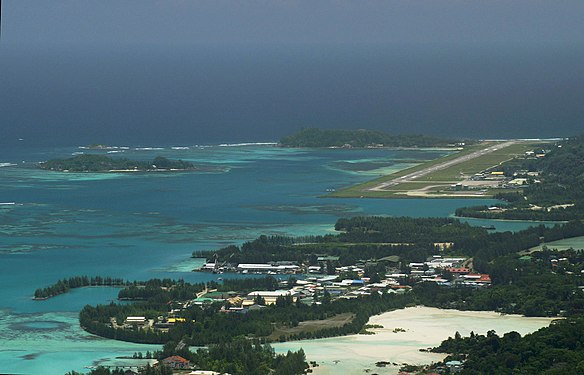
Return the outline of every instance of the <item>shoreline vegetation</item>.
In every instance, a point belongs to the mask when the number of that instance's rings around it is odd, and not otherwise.
[[[97,276],[93,277],[83,276],[77,276],[64,279],[58,281],[54,284],[47,287],[35,289],[33,300],[45,300],[68,292],[72,289],[95,286],[104,287],[122,287],[134,284],[119,278],[103,277]]]
[[[446,148],[451,148],[458,147],[465,142],[473,142],[450,139],[447,139],[424,135],[391,135],[387,133],[379,131],[362,129],[358,130],[328,129],[307,128],[294,134],[283,137],[278,144],[282,147],[295,148],[307,147],[305,148]]]
[[[159,156],[150,161],[131,160],[126,158],[115,158],[103,155],[93,154],[81,154],[70,158],[49,160],[38,164],[41,169],[60,172],[93,173],[124,173],[147,172],[209,172],[223,170],[214,166],[204,166],[181,160],[172,160]]]

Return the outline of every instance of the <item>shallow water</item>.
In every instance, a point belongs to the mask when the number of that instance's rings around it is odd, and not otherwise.
[[[298,235],[331,233],[338,217],[365,214],[399,216],[451,216],[456,208],[465,205],[490,204],[490,200],[436,200],[324,199],[320,197],[330,190],[366,181],[390,168],[447,154],[438,150],[338,150],[287,149],[255,145],[230,147],[190,147],[186,149],[127,149],[121,155],[130,158],[151,159],[159,155],[225,167],[222,172],[206,173],[132,174],[60,173],[34,169],[34,163],[56,157],[67,157],[76,152],[107,153],[103,151],[81,150],[75,147],[52,149],[2,149],[0,155],[0,206],[0,306],[2,310],[0,333],[0,370],[36,373],[39,368],[53,368],[56,375],[71,370],[80,370],[98,360],[115,357],[120,352],[134,351],[137,346],[108,340],[98,340],[82,331],[77,324],[76,313],[86,304],[104,303],[116,299],[116,288],[85,288],[44,301],[31,301],[35,289],[52,284],[59,279],[79,275],[120,277],[129,280],[170,277],[195,282],[210,280],[214,275],[188,272],[199,264],[189,257],[194,250],[211,249],[252,239],[261,234]],[[497,230],[517,230],[533,223],[495,222]],[[75,360],[65,354],[69,350],[76,350]],[[42,337],[43,349],[35,346]],[[487,225],[488,221],[479,221],[477,225]]]
[[[540,245],[529,250],[541,250],[544,246],[551,250],[553,249],[562,251],[570,249],[579,250],[584,250],[584,236],[580,236],[582,237],[577,237],[559,240],[546,243]]]
[[[354,335],[332,338],[273,344],[276,352],[283,353],[289,350],[298,350],[302,347],[309,359],[319,364],[314,373],[319,375],[346,374],[363,374],[365,369],[370,369],[379,374],[397,374],[401,365],[405,363],[417,365],[428,364],[442,360],[446,355],[422,352],[418,350],[437,346],[444,340],[458,332],[465,337],[472,332],[485,335],[490,330],[494,330],[500,335],[508,332],[515,331],[523,335],[548,325],[552,319],[548,318],[528,318],[516,315],[503,315],[493,312],[469,312],[422,307],[413,307],[386,313],[372,317],[368,323],[384,326],[384,328],[370,329],[375,335]],[[389,366],[380,368],[375,365],[379,361],[391,362]]]

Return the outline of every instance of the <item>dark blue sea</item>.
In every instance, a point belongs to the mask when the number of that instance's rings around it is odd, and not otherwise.
[[[526,46],[454,44],[435,45],[370,44],[366,45],[200,45],[189,46],[131,45],[104,46],[51,45],[0,45],[0,146],[70,145],[95,143],[145,145],[186,143],[195,144],[253,141],[274,141],[303,127],[346,128],[371,128],[398,134],[422,133],[450,137],[486,138],[530,138],[571,136],[582,132],[584,92],[584,47],[553,45]]]

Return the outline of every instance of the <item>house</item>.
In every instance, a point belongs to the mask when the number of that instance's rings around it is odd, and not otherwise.
[[[177,317],[170,317],[167,319],[168,323],[172,324],[181,323],[186,323],[186,318],[181,317],[175,318]]]
[[[317,262],[338,262],[340,258],[341,257],[335,256],[320,256],[317,258]]]
[[[172,369],[189,369],[190,367],[190,362],[186,359],[180,356],[176,355],[173,356],[169,357],[168,357],[162,360],[161,362],[163,365],[168,367]]]
[[[464,267],[452,267],[450,268],[445,269],[450,273],[460,275],[468,274],[472,271],[468,268]]]
[[[315,273],[317,274],[321,272],[321,267],[319,266],[309,266],[307,270],[309,274],[310,273]]]
[[[256,297],[260,297],[263,298],[266,305],[270,305],[275,304],[279,297],[286,297],[291,296],[294,303],[296,301],[296,297],[295,297],[297,293],[293,290],[278,290],[274,291],[255,291],[248,293],[247,300],[243,301],[242,306],[248,306],[251,304],[255,304]]]
[[[291,274],[297,273],[302,269],[297,265],[291,264],[287,265],[257,264],[247,264],[241,263],[237,265],[237,271],[243,273],[266,273]]]
[[[449,361],[445,363],[445,364],[452,374],[453,373],[457,373],[461,371],[463,367],[463,363],[461,361],[453,360],[454,361]]]
[[[125,321],[125,325],[131,326],[135,324],[139,326],[142,326],[148,323],[146,317],[142,316],[128,316]]]

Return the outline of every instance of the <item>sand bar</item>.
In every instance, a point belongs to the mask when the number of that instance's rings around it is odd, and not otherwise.
[[[303,348],[309,361],[316,361],[320,365],[314,369],[314,374],[324,375],[333,374],[363,374],[365,369],[371,369],[373,373],[384,374],[397,374],[400,366],[375,367],[377,361],[387,361],[392,363],[427,364],[441,360],[446,356],[439,354],[420,352],[419,349],[437,346],[444,340],[458,332],[466,336],[472,331],[481,334],[493,329],[499,334],[515,331],[523,335],[549,325],[553,318],[529,318],[516,315],[504,315],[494,312],[476,312],[440,309],[425,307],[412,307],[375,316],[370,319],[369,324],[379,324],[385,328],[371,329],[376,335],[355,335],[333,338],[292,342],[273,345],[278,353]],[[405,332],[393,332],[397,328],[405,330]]]

